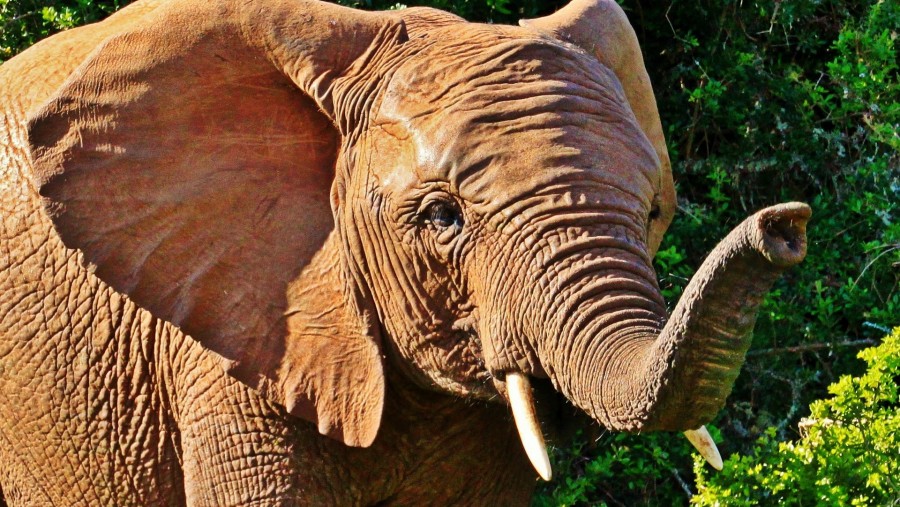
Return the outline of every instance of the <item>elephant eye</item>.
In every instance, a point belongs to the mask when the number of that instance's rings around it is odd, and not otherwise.
[[[424,221],[440,228],[449,228],[455,226],[461,227],[463,223],[461,212],[454,203],[439,201],[431,204],[425,209],[422,217]]]
[[[660,215],[660,209],[659,205],[655,204],[652,207],[648,216],[649,220],[653,220],[657,219]]]

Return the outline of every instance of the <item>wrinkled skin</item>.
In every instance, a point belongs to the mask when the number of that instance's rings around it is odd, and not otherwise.
[[[516,27],[476,25],[428,8],[375,14],[299,0],[260,3],[144,0],[97,25],[69,31],[41,43],[0,68],[0,201],[3,253],[0,257],[0,484],[10,504],[339,504],[504,504],[527,504],[535,481],[506,408],[506,374],[517,371],[537,380],[547,432],[558,430],[568,402],[608,429],[632,431],[693,429],[711,419],[724,402],[748,346],[757,304],[781,270],[803,258],[808,209],[796,203],[762,211],[737,228],[710,256],[668,322],[650,262],[674,210],[674,189],[656,109],[632,31],[614,2],[577,1],[561,13]]]

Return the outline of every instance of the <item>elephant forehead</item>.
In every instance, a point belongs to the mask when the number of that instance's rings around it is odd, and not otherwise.
[[[514,102],[537,95],[565,95],[579,92],[627,108],[627,100],[615,75],[598,61],[574,47],[517,27],[493,25],[463,24],[437,30],[409,41],[398,56],[400,63],[392,74],[381,107],[386,115],[414,118],[445,110],[490,110],[486,114],[521,109],[522,105],[517,103],[501,104],[505,100]]]
[[[624,186],[642,195],[653,192],[653,183],[658,177],[659,163],[654,150],[639,127],[615,75],[595,59],[575,49],[517,28],[474,25],[468,32],[412,41],[408,59],[397,68],[383,96],[375,122],[389,126],[410,142],[418,172],[423,179],[448,179],[465,198],[477,201],[489,194],[496,201],[519,196],[524,189],[555,185],[561,181]]]

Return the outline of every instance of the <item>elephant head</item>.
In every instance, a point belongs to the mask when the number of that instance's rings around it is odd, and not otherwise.
[[[656,106],[634,32],[613,0],[577,0],[556,14],[515,27],[472,24],[429,8],[370,14],[314,1],[177,0],[158,6],[140,25],[105,40],[29,122],[36,183],[62,240],[82,255],[101,279],[216,352],[226,370],[296,415],[316,423],[321,433],[354,446],[368,446],[375,439],[381,419],[387,368],[423,388],[484,399],[509,397],[527,440],[541,441],[527,399],[529,378],[547,378],[571,402],[610,430],[696,430],[720,409],[742,362],[759,300],[781,270],[804,257],[807,207],[795,203],[762,211],[740,226],[711,254],[669,320],[650,263],[675,210],[674,186]]]

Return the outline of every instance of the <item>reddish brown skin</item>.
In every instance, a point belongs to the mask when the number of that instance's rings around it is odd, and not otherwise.
[[[369,448],[358,449],[319,435],[314,426],[290,414],[222,371],[220,360],[174,326],[140,308],[93,275],[78,252],[62,246],[31,182],[26,120],[52,94],[99,41],[140,24],[140,18],[157,6],[144,1],[103,23],[67,32],[41,43],[0,69],[3,90],[0,165],[4,191],[2,195],[4,256],[0,260],[0,287],[5,296],[0,305],[0,338],[3,369],[0,378],[0,484],[9,505],[29,504],[146,505],[242,505],[411,505],[428,499],[436,504],[484,505],[527,504],[536,479],[522,452],[505,406],[436,395],[395,376],[388,378],[386,404],[378,438]],[[80,360],[92,373],[76,366]],[[97,352],[86,353],[88,342]]]
[[[525,505],[536,484],[505,405],[504,373],[514,371],[549,380],[538,399],[559,401],[549,386],[607,428],[632,431],[690,429],[709,420],[723,403],[743,358],[759,299],[781,270],[803,258],[808,209],[800,204],[771,208],[747,220],[712,253],[669,324],[650,261],[675,210],[674,188],[656,107],[632,28],[612,0],[577,0],[561,12],[521,28],[471,24],[430,8],[371,14],[311,1],[143,0],[97,25],[65,32],[35,46],[0,68],[0,464],[0,486],[9,504],[160,505]]]

